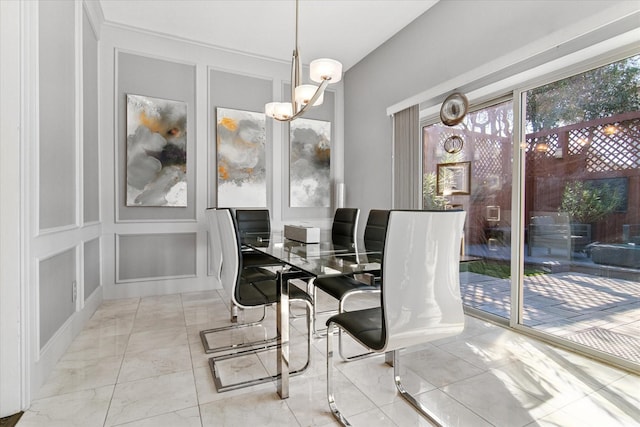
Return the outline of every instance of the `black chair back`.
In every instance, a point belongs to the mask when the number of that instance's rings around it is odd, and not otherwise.
[[[383,250],[390,210],[370,210],[364,233],[364,238],[365,248],[369,251],[381,251]]]
[[[356,239],[357,223],[359,215],[359,209],[355,208],[338,208],[335,213],[332,228],[332,239],[334,243],[346,246],[355,243]]]
[[[235,216],[239,234],[242,242],[244,238],[247,234],[258,235],[268,238],[271,230],[270,225],[270,214],[268,209],[247,210],[243,209],[236,209]]]

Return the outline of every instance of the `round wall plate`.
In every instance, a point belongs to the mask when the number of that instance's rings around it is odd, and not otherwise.
[[[460,136],[454,135],[448,138],[444,141],[443,146],[446,152],[450,154],[457,153],[461,151],[463,147],[464,141]]]
[[[457,92],[448,96],[443,103],[440,112],[441,121],[448,126],[454,126],[461,122],[467,113],[468,107],[468,100],[464,94]]]

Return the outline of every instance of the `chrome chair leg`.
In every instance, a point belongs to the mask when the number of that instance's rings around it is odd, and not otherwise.
[[[334,392],[333,391],[333,340],[335,325],[331,322],[327,328],[326,342],[327,348],[326,358],[327,368],[327,397],[329,406],[333,416],[343,426],[351,426],[351,425],[338,409],[336,405]]]
[[[277,337],[269,338],[265,338],[264,340],[237,344],[231,344],[227,346],[215,347],[210,347],[209,342],[206,337],[208,335],[230,330],[238,330],[255,326],[260,325],[265,318],[266,314],[266,307],[263,307],[263,312],[261,318],[253,322],[220,327],[200,331],[200,338],[204,348],[205,354],[209,354],[228,351],[245,348],[257,345],[258,346],[265,345],[276,341]],[[236,314],[238,308],[234,305],[232,305],[232,313],[234,307],[236,310]]]
[[[419,412],[433,424],[438,427],[442,427],[443,425],[442,421],[431,411],[427,408],[405,389],[402,383],[400,375],[400,369],[399,356],[400,350],[393,350],[393,358],[394,380],[397,389],[403,398],[409,402]]]
[[[217,363],[223,361],[250,354],[254,354],[275,348],[276,344],[272,345],[257,348],[253,348],[231,354],[220,356],[214,356],[209,359],[209,364],[213,377],[215,386],[218,393],[234,390],[260,384],[278,379],[279,375],[275,375],[224,385],[222,380]],[[310,302],[305,300],[307,319],[307,359],[305,364],[299,369],[289,373],[290,377],[304,373],[310,365],[312,356],[311,346],[312,336],[312,328],[311,319],[313,306]]]
[[[233,323],[237,323],[238,321],[238,308],[231,300],[230,305],[231,308],[230,313],[230,322]]]

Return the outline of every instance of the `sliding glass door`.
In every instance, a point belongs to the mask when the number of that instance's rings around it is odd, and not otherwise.
[[[640,95],[640,56],[636,56],[525,91],[523,96],[526,106],[524,225],[526,232],[525,268],[541,272],[524,278],[522,323],[535,329],[585,346],[592,350],[640,364]]]
[[[439,122],[423,127],[423,209],[464,209],[467,213],[464,236],[461,281],[463,299],[468,307],[508,319],[510,314],[511,271],[510,264],[511,242],[511,226],[513,111],[511,98],[476,108],[466,116],[463,122],[453,127],[448,127]]]
[[[461,263],[461,290],[468,312],[516,326],[593,355],[636,369],[640,364],[640,60],[639,55],[523,91],[517,99],[517,109],[510,97],[473,107],[463,122],[453,127],[445,126],[436,119],[423,125],[423,209],[464,209],[467,213]],[[514,139],[514,123],[521,124],[522,136]]]

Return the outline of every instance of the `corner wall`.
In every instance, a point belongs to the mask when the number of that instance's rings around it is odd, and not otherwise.
[[[97,85],[99,72],[97,59],[98,37],[88,4],[81,1],[61,0],[54,2],[21,2],[20,22],[23,44],[21,87],[23,106],[21,124],[21,217],[23,282],[21,310],[25,325],[23,361],[29,367],[21,374],[29,383],[25,399],[27,404],[48,376],[56,363],[102,301],[102,292],[99,274],[102,264],[98,248],[102,233],[99,199],[100,188]]]
[[[345,165],[345,182],[347,190],[347,205],[355,205],[366,211],[373,208],[391,208],[393,191],[392,150],[392,118],[387,115],[387,108],[415,95],[432,90],[431,106],[441,102],[446,95],[456,90],[468,92],[531,67],[583,48],[628,29],[606,25],[637,10],[637,3],[622,0],[608,1],[590,1],[568,0],[545,2],[527,0],[511,1],[442,0],[345,73]],[[362,161],[363,152],[367,154],[366,161]]]

